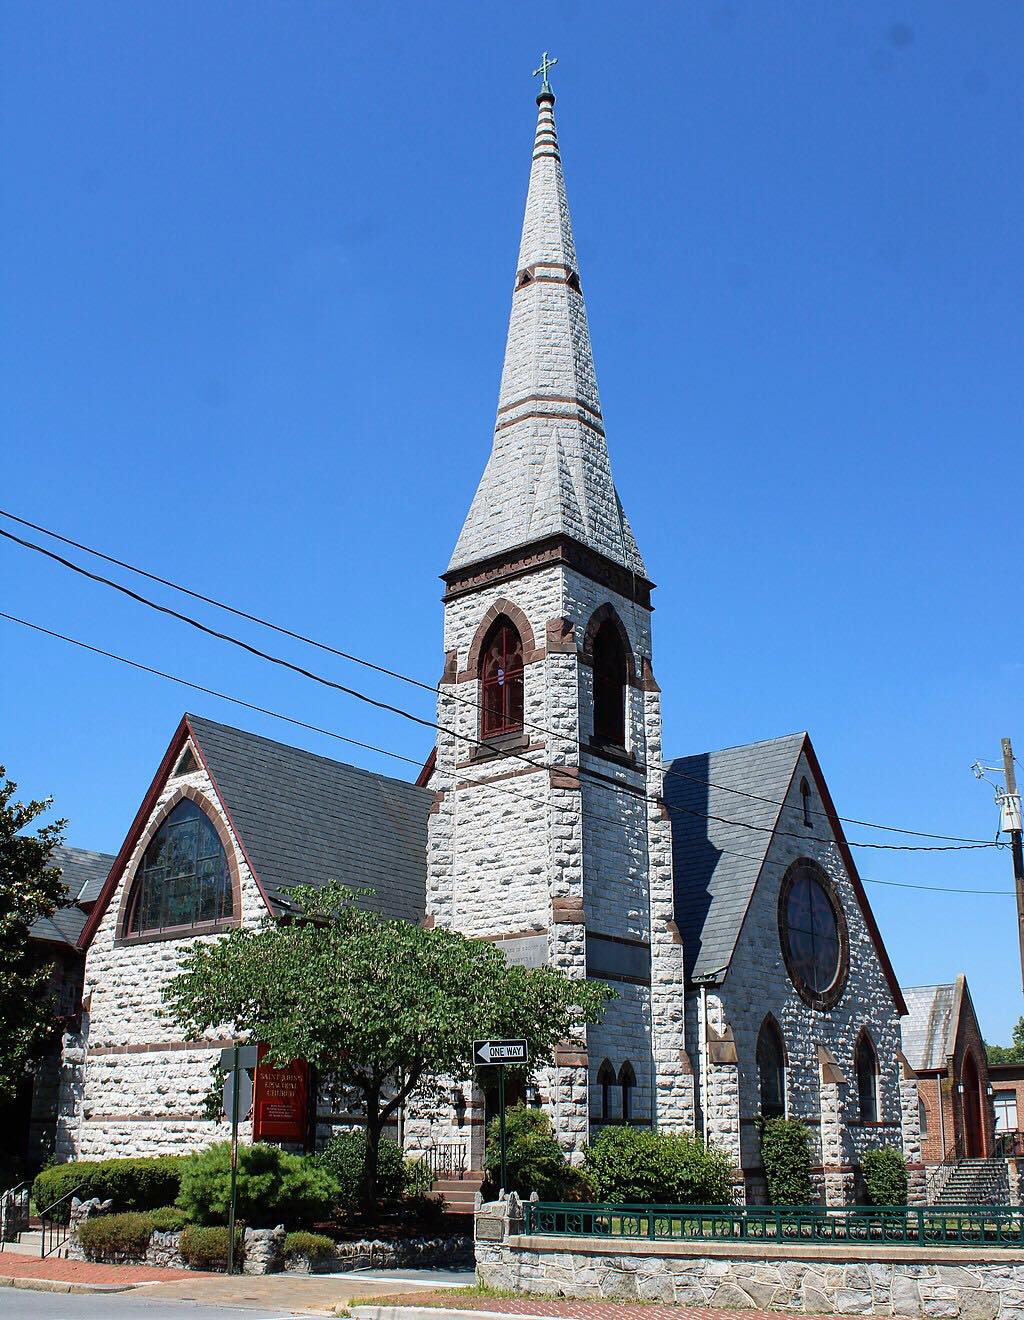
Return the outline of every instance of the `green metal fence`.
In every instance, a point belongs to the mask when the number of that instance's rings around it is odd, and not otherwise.
[[[587,1205],[525,1202],[525,1230],[527,1234],[657,1240],[733,1241],[762,1241],[783,1244],[831,1243],[926,1246],[1024,1248],[1024,1209],[1018,1207],[956,1206],[905,1207],[776,1207]]]

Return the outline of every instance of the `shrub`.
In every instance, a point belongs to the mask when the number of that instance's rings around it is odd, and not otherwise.
[[[207,1269],[226,1268],[228,1253],[228,1228],[220,1226],[208,1227],[191,1224],[183,1231],[179,1246],[180,1254],[187,1265],[197,1269]],[[236,1227],[235,1236],[235,1258],[237,1263],[243,1259],[244,1251],[243,1231]]]
[[[51,1166],[40,1173],[33,1182],[32,1197],[38,1212],[64,1197],[69,1197],[54,1216],[66,1223],[70,1212],[70,1193],[76,1190],[80,1199],[112,1199],[114,1212],[149,1210],[166,1205],[177,1197],[182,1170],[187,1157],[166,1156],[145,1158],[116,1159],[94,1162],[75,1162]]]
[[[514,1190],[525,1198],[535,1190],[542,1200],[580,1199],[581,1174],[569,1166],[564,1153],[554,1136],[551,1120],[543,1110],[522,1104],[515,1104],[506,1111],[506,1136],[508,1191]],[[487,1127],[485,1165],[489,1182],[497,1188],[501,1182],[499,1120],[494,1118]],[[591,1192],[587,1183],[584,1198]]]
[[[719,1205],[732,1203],[732,1168],[726,1155],[712,1146],[706,1150],[701,1139],[691,1134],[670,1134],[639,1127],[612,1126],[604,1128],[584,1155],[584,1170],[595,1184],[598,1198],[604,1202]]]
[[[405,1197],[414,1199],[425,1197],[430,1193],[433,1181],[433,1177],[427,1160],[422,1158],[410,1158],[405,1161],[403,1182]]]
[[[87,1260],[113,1262],[142,1260],[145,1256],[153,1228],[151,1216],[143,1211],[93,1216],[82,1223],[79,1230],[79,1240]]]
[[[170,1232],[179,1231],[186,1227],[187,1219],[183,1212],[175,1206],[163,1206],[149,1212],[149,1218],[154,1231]]]
[[[285,1235],[284,1254],[289,1259],[300,1256],[307,1257],[311,1260],[318,1260],[333,1256],[336,1246],[334,1241],[325,1235],[304,1231],[294,1231]]]
[[[812,1134],[807,1125],[798,1120],[779,1118],[760,1118],[758,1124],[769,1205],[808,1205],[815,1199],[810,1175]]]
[[[337,1205],[344,1211],[352,1211],[359,1205],[366,1150],[366,1133],[360,1130],[331,1137],[317,1161],[336,1181],[339,1189]],[[378,1150],[377,1197],[386,1202],[398,1201],[406,1186],[406,1163],[401,1146],[391,1138],[381,1138]]]
[[[300,1225],[329,1217],[338,1197],[338,1185],[327,1169],[304,1157],[287,1153],[274,1145],[259,1143],[238,1147],[237,1216],[247,1223],[256,1226],[272,1226],[281,1222]],[[176,1205],[192,1224],[224,1224],[228,1218],[230,1194],[230,1143],[223,1141],[185,1159]]]
[[[908,1188],[908,1172],[902,1152],[892,1146],[866,1151],[862,1158],[861,1165],[868,1201],[872,1205],[906,1205]]]

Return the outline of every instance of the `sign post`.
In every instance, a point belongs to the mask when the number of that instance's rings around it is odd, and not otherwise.
[[[220,1065],[229,1075],[225,1089],[225,1097],[230,1096],[230,1102],[227,1106],[231,1123],[230,1167],[230,1195],[228,1225],[228,1249],[227,1272],[231,1276],[235,1271],[235,1230],[237,1191],[237,1172],[238,1126],[240,1115],[240,1104],[241,1078],[243,1070],[255,1068],[257,1063],[257,1049],[253,1046],[240,1047],[237,1043],[221,1051]]]
[[[473,1042],[473,1062],[475,1066],[498,1066],[500,1174],[501,1191],[508,1191],[505,1088],[505,1067],[512,1065],[525,1065],[528,1061],[528,1046],[525,1040],[479,1040]]]

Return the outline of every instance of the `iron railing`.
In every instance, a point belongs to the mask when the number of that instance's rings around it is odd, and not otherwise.
[[[818,1242],[966,1247],[1024,1247],[1024,1207],[951,1206],[933,1207],[776,1207],[588,1205],[525,1202],[525,1233],[541,1235],[707,1241],[735,1240],[785,1243]]]
[[[0,1254],[4,1251],[7,1242],[17,1242],[21,1234],[27,1230],[29,1223],[29,1207],[31,1188],[28,1182],[24,1181],[0,1194]]]
[[[995,1153],[998,1157],[1019,1159],[1024,1158],[1024,1131],[1010,1131],[995,1133]]]
[[[466,1171],[467,1150],[463,1143],[444,1143],[425,1150],[423,1157],[429,1169],[433,1181],[446,1180],[460,1180],[464,1178]]]
[[[70,1202],[84,1188],[83,1183],[70,1191],[39,1213],[41,1232],[40,1254],[43,1259],[63,1247],[70,1233]],[[54,1214],[60,1206],[60,1213]],[[68,1203],[67,1210],[62,1209]]]

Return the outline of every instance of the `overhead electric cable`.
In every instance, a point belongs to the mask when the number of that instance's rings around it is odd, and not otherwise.
[[[95,557],[202,602],[348,661],[429,692],[438,693],[438,687],[331,645],[209,596],[68,537],[58,532],[0,508],[0,515]],[[290,664],[269,656],[226,634],[210,629],[186,616],[150,600],[111,580],[97,575],[44,548],[0,529],[0,535],[49,557],[73,570],[122,592],[143,603],[190,623],[221,639],[232,641],[275,663]],[[866,828],[982,848],[1001,847],[997,842],[898,827],[839,815],[838,820]],[[663,776],[680,778],[767,804],[785,807],[786,803],[689,774],[670,765],[661,767]],[[859,842],[854,846],[896,851],[926,851],[906,845],[884,845]],[[480,703],[451,692],[448,697],[455,702],[481,709]],[[557,737],[563,736],[541,725],[524,720],[524,726]],[[417,719],[401,709],[377,702],[382,708]],[[810,811],[827,819],[830,813],[809,806]],[[298,666],[289,666],[309,677],[316,677]],[[646,771],[648,766],[637,762],[635,769]],[[332,684],[352,695],[355,690]],[[717,817],[722,823],[744,824]],[[961,849],[936,849],[932,851],[956,851]]]
[[[260,705],[164,671],[0,610],[0,617],[31,630],[146,673],[305,729],[416,766],[420,764],[418,760],[376,745],[366,743]],[[1014,892],[922,885],[905,882],[884,881],[861,876],[864,883],[937,892],[989,896],[1014,897]],[[507,781],[489,782],[487,786],[507,792],[522,801],[544,807],[575,809],[572,804],[564,804],[555,800],[534,798],[518,793]],[[757,858],[726,847],[719,847],[717,851],[763,866],[767,858]],[[621,821],[591,813],[589,819],[620,826]]]

